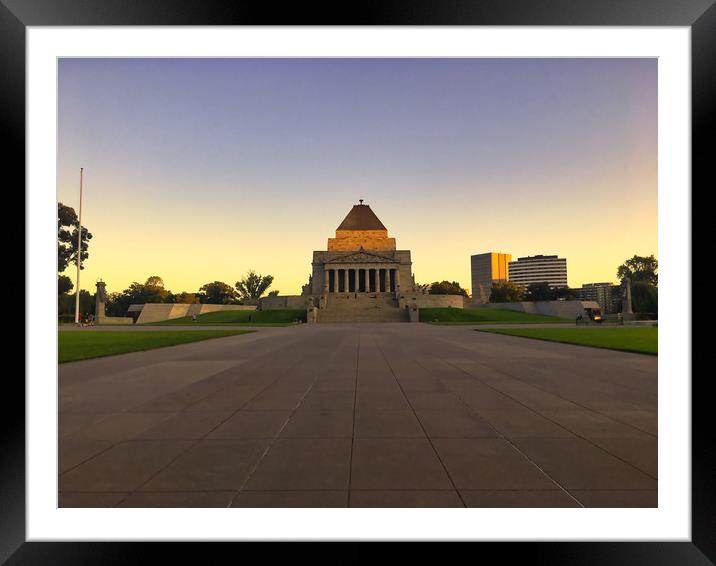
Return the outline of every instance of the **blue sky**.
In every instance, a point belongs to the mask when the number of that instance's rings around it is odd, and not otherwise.
[[[416,280],[455,279],[469,287],[469,254],[498,250],[517,255],[554,252],[568,259],[570,285],[614,279],[617,265],[635,253],[656,254],[657,60],[646,59],[61,59],[59,65],[59,128],[58,193],[60,201],[76,206],[79,167],[86,168],[86,224],[95,236],[86,268],[90,281],[103,276],[112,291],[156,273],[174,290],[193,290],[205,282],[220,279],[232,283],[250,267],[276,275],[274,286],[283,293],[298,293],[310,270],[311,250],[321,249],[352,205],[364,197],[403,249],[412,249]]]

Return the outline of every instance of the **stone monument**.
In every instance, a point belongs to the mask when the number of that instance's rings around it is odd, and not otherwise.
[[[632,307],[631,282],[629,278],[625,277],[622,281],[622,319],[626,320],[630,320],[635,318]]]
[[[95,313],[95,320],[106,317],[105,311],[106,297],[107,299],[106,288],[106,284],[101,280],[103,279],[98,279],[96,283]]]

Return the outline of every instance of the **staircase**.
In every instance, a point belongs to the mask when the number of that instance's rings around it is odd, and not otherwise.
[[[397,307],[396,301],[392,294],[358,293],[357,296],[353,294],[330,294],[327,299],[326,308],[318,310],[318,322],[408,322],[408,312]]]

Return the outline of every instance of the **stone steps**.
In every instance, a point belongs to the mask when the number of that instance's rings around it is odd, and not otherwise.
[[[339,322],[408,322],[408,314],[397,308],[392,309],[378,309],[374,312],[368,311],[341,312],[328,309],[323,309],[318,312],[318,323]]]
[[[318,310],[318,322],[402,322],[408,320],[408,313],[403,309],[398,308],[395,303],[395,299],[390,295],[384,295],[372,296],[359,294],[357,298],[353,295],[328,296],[326,308]]]

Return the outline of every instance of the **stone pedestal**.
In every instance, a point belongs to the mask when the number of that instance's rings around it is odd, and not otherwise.
[[[95,319],[105,318],[105,314],[106,292],[106,283],[100,280],[96,284],[95,309]]]
[[[412,322],[419,322],[419,309],[416,303],[412,302],[408,307],[409,315],[409,321]]]

